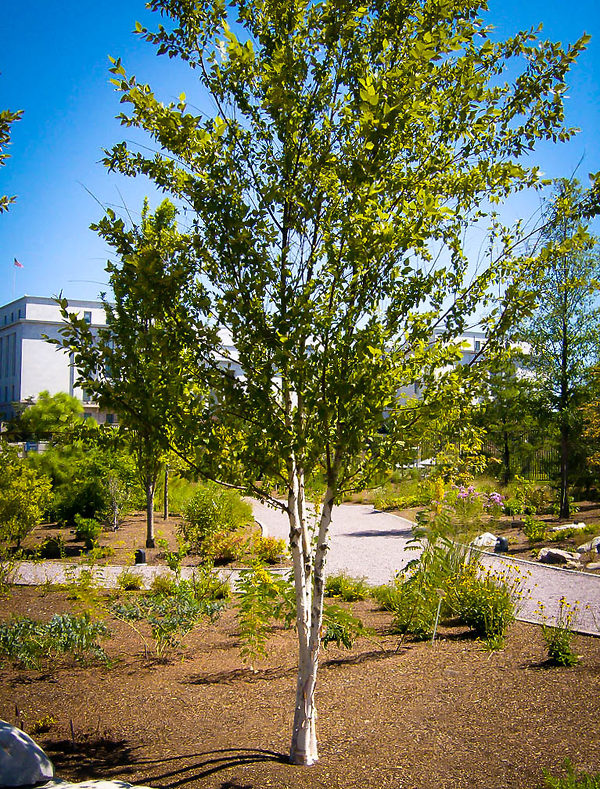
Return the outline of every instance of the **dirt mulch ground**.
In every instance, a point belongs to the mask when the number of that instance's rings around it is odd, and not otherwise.
[[[156,787],[207,787],[211,789],[381,789],[456,789],[460,787],[533,789],[543,783],[542,767],[557,771],[566,756],[581,770],[600,772],[600,740],[598,736],[598,690],[600,686],[600,639],[577,637],[574,642],[583,662],[574,668],[548,667],[539,627],[514,624],[502,652],[488,653],[462,629],[446,629],[437,644],[414,643],[399,645],[397,637],[388,635],[389,616],[362,602],[353,609],[382,636],[380,646],[362,638],[350,652],[331,648],[323,653],[318,692],[320,761],[312,768],[291,767],[286,763],[294,701],[296,646],[294,631],[275,630],[268,657],[252,671],[241,663],[234,614],[228,609],[216,624],[204,624],[190,635],[184,649],[165,662],[145,658],[139,637],[125,623],[106,619],[114,635],[104,645],[115,662],[109,669],[56,664],[39,673],[5,665],[0,668],[0,717],[31,730],[46,714],[55,718],[48,732],[35,735],[53,759],[60,778],[116,777]],[[9,599],[0,600],[0,618],[16,612],[44,619],[73,607],[64,592],[16,588]]]

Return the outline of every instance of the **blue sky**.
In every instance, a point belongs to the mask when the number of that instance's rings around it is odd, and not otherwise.
[[[153,194],[150,185],[141,179],[127,179],[108,174],[100,163],[102,148],[133,137],[131,130],[122,129],[114,117],[119,111],[118,97],[109,83],[108,55],[121,56],[128,72],[149,83],[164,100],[174,99],[183,89],[191,103],[198,103],[186,66],[155,56],[153,48],[132,34],[136,19],[153,27],[157,23],[139,0],[63,0],[59,5],[42,0],[31,0],[7,6],[0,31],[0,108],[25,109],[23,119],[13,126],[11,157],[0,171],[0,194],[17,194],[17,202],[0,219],[0,305],[24,294],[51,296],[61,291],[70,298],[95,298],[106,280],[104,269],[110,250],[88,227],[103,214],[99,203],[113,206],[126,204],[134,217],[138,215],[144,194]],[[597,0],[576,0],[569,4],[555,0],[490,0],[489,21],[496,26],[498,36],[504,37],[526,27],[544,23],[544,36],[567,44],[586,31],[593,36],[588,48],[570,74],[567,107],[567,122],[583,131],[565,146],[543,145],[534,159],[549,177],[570,176],[583,156],[578,175],[585,182],[588,172],[600,171],[600,11]],[[536,208],[538,197],[519,198],[507,212],[507,217],[527,216]],[[13,267],[13,257],[20,259],[23,269]]]

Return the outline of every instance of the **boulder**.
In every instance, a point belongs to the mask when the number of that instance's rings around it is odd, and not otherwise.
[[[590,551],[596,550],[596,551],[600,552],[600,535],[587,542],[581,545],[577,548],[577,552],[581,554]]]
[[[46,781],[54,777],[54,768],[52,763],[41,748],[28,734],[4,721],[0,720],[0,787],[13,787],[28,786]]]
[[[599,570],[600,570],[600,562],[594,562],[586,565],[586,570],[590,571]]]
[[[489,532],[485,532],[477,536],[471,543],[472,546],[479,548],[495,547],[497,539],[495,535]]]
[[[542,548],[538,557],[538,561],[549,564],[565,565],[570,562],[576,562],[580,559],[578,553],[573,553],[555,548]]]
[[[582,530],[586,528],[586,524],[582,522],[577,523],[571,523],[555,526],[550,529],[551,532],[558,532],[568,530]]]

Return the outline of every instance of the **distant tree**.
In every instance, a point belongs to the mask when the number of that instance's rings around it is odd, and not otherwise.
[[[42,519],[51,495],[51,481],[44,475],[37,472],[18,456],[15,450],[0,440],[0,558],[8,546],[13,545],[19,548],[22,540]]]
[[[523,474],[535,452],[543,443],[542,434],[543,416],[542,403],[536,380],[522,371],[524,363],[520,352],[509,352],[505,355],[497,357],[482,376],[479,400],[474,419],[476,423],[485,429],[485,442],[494,446],[494,456],[499,461],[498,474],[506,485],[516,473]]]
[[[570,516],[568,489],[571,477],[571,460],[575,443],[582,432],[581,408],[587,373],[597,359],[600,346],[600,311],[598,304],[600,261],[597,239],[589,233],[588,224],[582,214],[582,207],[588,199],[587,194],[575,181],[562,180],[557,183],[553,196],[546,204],[544,213],[545,225],[542,234],[544,249],[541,257],[543,264],[535,283],[537,307],[533,315],[523,326],[521,337],[529,346],[526,365],[534,374],[548,412],[552,414],[559,434],[560,474],[559,514],[563,519]]]
[[[145,201],[140,225],[129,228],[111,210],[94,229],[116,250],[118,261],[108,263],[109,280],[114,296],[114,302],[103,298],[107,327],[94,331],[77,314],[69,313],[67,300],[58,299],[65,324],[60,330],[63,339],[56,342],[63,347],[74,351],[74,364],[79,373],[78,384],[94,394],[100,406],[116,411],[119,416],[120,434],[133,452],[146,498],[146,547],[154,547],[154,496],[157,480],[170,445],[171,418],[176,404],[189,397],[191,383],[185,367],[184,344],[190,345],[199,330],[189,313],[186,298],[193,279],[194,249],[190,237],[177,231],[175,207],[166,199],[152,215]]]
[[[48,390],[41,391],[36,400],[18,413],[16,417],[9,423],[8,430],[10,437],[19,440],[55,440],[60,442],[62,437],[70,435],[77,424],[81,423],[83,419],[83,406],[80,401],[66,393],[60,392],[54,395],[50,395]]]
[[[0,113],[0,166],[4,165],[6,159],[9,158],[9,154],[5,153],[5,149],[9,143],[10,137],[11,125],[20,119],[23,113],[22,110],[12,112],[8,110],[2,110]],[[9,206],[17,198],[0,195],[0,213],[7,211]]]

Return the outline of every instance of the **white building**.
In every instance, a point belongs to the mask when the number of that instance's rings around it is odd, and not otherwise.
[[[63,391],[79,399],[84,404],[84,414],[95,418],[99,421],[113,421],[112,415],[100,413],[97,405],[91,402],[88,394],[75,386],[76,373],[68,353],[49,343],[44,337],[57,339],[62,321],[59,307],[52,298],[25,296],[0,307],[0,419],[9,419],[13,412],[13,404],[35,400],[41,391],[48,390],[51,396]],[[81,315],[94,327],[104,326],[106,320],[103,306],[99,301],[69,300],[69,310]]]

